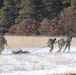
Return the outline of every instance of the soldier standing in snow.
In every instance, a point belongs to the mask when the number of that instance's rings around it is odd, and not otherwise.
[[[50,46],[50,50],[49,50],[51,53],[54,48],[54,46],[56,39],[56,38],[53,39],[49,39],[48,44],[47,42],[48,46],[49,48]]]
[[[72,37],[70,36],[68,36],[65,41],[65,48],[63,52],[65,52],[65,51],[68,46],[68,54],[69,52],[72,39]]]
[[[57,52],[58,53],[59,51],[60,53],[62,48],[65,44],[64,38],[63,38],[59,40],[55,43],[58,43],[59,49]]]
[[[7,44],[7,39],[6,41],[5,37],[2,36],[5,34],[1,33],[0,38],[0,55],[1,53],[4,49],[4,44],[8,45]]]

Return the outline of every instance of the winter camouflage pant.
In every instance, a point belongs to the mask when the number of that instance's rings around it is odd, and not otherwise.
[[[60,52],[61,52],[61,50],[63,46],[60,44],[59,45],[59,50],[58,49],[57,53]]]
[[[65,51],[68,47],[68,53],[70,49],[70,43],[66,43],[65,48],[63,52],[65,52]]]
[[[50,50],[48,51],[52,52],[53,48],[54,50],[53,44],[50,45]]]
[[[0,55],[1,53],[4,49],[4,45],[0,45]]]

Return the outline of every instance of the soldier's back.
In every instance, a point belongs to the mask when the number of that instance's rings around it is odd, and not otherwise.
[[[65,43],[70,43],[72,41],[72,37],[68,36],[70,37],[67,37]]]
[[[59,45],[64,46],[65,45],[65,41],[63,37],[62,40],[61,38],[58,42]]]

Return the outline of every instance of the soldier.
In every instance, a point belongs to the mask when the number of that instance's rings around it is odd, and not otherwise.
[[[59,50],[58,49],[57,54],[59,51],[60,53],[62,48],[65,44],[65,41],[63,37],[62,39],[58,40],[56,43],[58,42]]]
[[[4,44],[8,45],[7,44],[7,40],[6,40],[4,36],[3,38],[4,33],[1,33],[0,38],[0,55],[1,53],[4,49]]]
[[[47,42],[48,46],[49,48],[50,46],[50,50],[49,50],[51,53],[54,48],[54,46],[56,39],[56,38],[53,39],[49,39],[48,44]]]
[[[70,44],[72,40],[72,37],[70,36],[68,36],[65,41],[65,48],[63,52],[65,52],[65,51],[68,46],[68,52],[69,54],[70,46],[72,44]]]

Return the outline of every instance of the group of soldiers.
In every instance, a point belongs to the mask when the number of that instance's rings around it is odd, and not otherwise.
[[[47,45],[48,43],[48,47],[50,47],[50,50],[48,51],[52,52],[54,48],[54,44],[57,43],[58,43],[59,51],[58,49],[57,53],[60,52],[61,52],[62,48],[65,47],[63,51],[64,53],[65,51],[68,47],[68,54],[70,50],[71,40],[72,42],[72,37],[68,35],[69,36],[67,36],[64,38],[62,38],[56,41],[56,38],[52,39],[49,39]]]
[[[59,49],[57,52],[57,53],[60,52],[61,52],[62,47],[65,46],[64,50],[63,51],[64,53],[66,49],[68,46],[68,52],[69,52],[72,39],[72,37],[71,36],[67,36],[66,39],[66,40],[63,38],[62,38],[57,41],[56,42],[56,38],[52,39],[49,39],[48,44],[47,42],[48,46],[49,48],[50,46],[50,50],[48,51],[52,52],[54,48],[54,44],[57,43],[58,43]],[[3,33],[1,33],[0,36],[0,55],[4,49],[4,46],[5,44],[8,45],[7,42],[7,41],[3,35],[5,34]],[[28,53],[26,51],[24,52],[21,50],[17,52],[14,51],[13,53]]]

